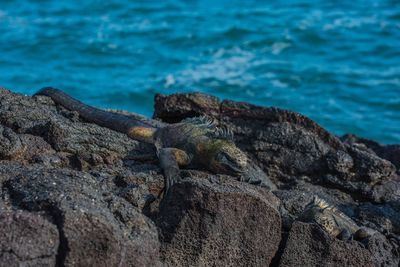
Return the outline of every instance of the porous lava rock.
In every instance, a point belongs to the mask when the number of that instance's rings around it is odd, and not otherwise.
[[[338,138],[305,116],[291,111],[236,102],[198,93],[190,94],[156,95],[154,120],[146,120],[154,126],[178,122],[188,117],[209,115],[221,126],[233,129],[235,142],[277,184],[277,190],[272,191],[238,181],[232,177],[212,174],[201,170],[182,170],[181,175],[182,180],[174,185],[167,195],[163,194],[164,180],[153,146],[130,139],[125,135],[86,121],[75,112],[67,110],[43,96],[26,96],[0,88],[0,266],[265,266],[293,266],[296,258],[306,266],[399,266],[400,189],[398,145],[384,145],[352,135]],[[315,195],[326,200],[360,226],[372,230],[375,234],[361,240],[339,240],[331,238],[315,224],[299,222],[298,217]],[[117,111],[135,118],[142,118],[133,113]]]

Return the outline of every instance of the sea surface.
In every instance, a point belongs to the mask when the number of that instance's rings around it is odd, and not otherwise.
[[[264,106],[274,106],[299,112],[306,115],[337,135],[352,133],[384,143],[400,143],[400,0],[312,0],[258,1],[244,0],[182,1],[174,0],[152,1],[132,1],[122,0],[90,1],[0,0],[0,86],[30,95],[44,86],[55,86],[91,105],[129,110],[151,116],[153,112],[153,98],[156,93],[165,93],[201,91],[226,99],[245,101]]]

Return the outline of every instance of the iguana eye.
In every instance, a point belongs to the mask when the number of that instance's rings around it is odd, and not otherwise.
[[[216,158],[218,162],[227,164],[232,163],[233,163],[232,159],[224,152],[219,152],[221,153],[218,153]]]
[[[236,172],[240,172],[241,171],[241,167],[238,163],[238,161],[231,157],[231,156],[224,152],[221,152],[217,154],[216,158],[217,162],[221,165],[226,169],[230,171]]]
[[[216,157],[217,161],[222,162],[228,161],[227,160],[227,159],[225,155],[225,153],[218,153]]]

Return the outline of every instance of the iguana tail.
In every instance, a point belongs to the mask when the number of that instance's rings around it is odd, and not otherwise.
[[[153,141],[153,136],[156,129],[150,125],[143,122],[121,114],[105,111],[85,104],[73,98],[62,91],[61,90],[49,87],[45,87],[36,93],[35,95],[42,95],[50,97],[55,103],[59,104],[72,111],[78,112],[80,116],[88,121],[113,130],[124,133],[136,140],[152,143]]]

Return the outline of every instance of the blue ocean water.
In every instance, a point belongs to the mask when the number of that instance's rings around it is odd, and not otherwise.
[[[0,86],[31,95],[40,88],[49,85],[61,88],[84,102],[101,107],[119,108],[149,115],[153,112],[153,97],[156,92],[165,93],[201,91],[223,98],[249,102],[265,106],[275,106],[300,112],[310,117],[335,134],[353,133],[385,143],[400,143],[400,2],[396,0],[314,0],[256,1],[222,0],[206,1],[194,0],[132,1],[122,0],[92,1],[0,0]]]

